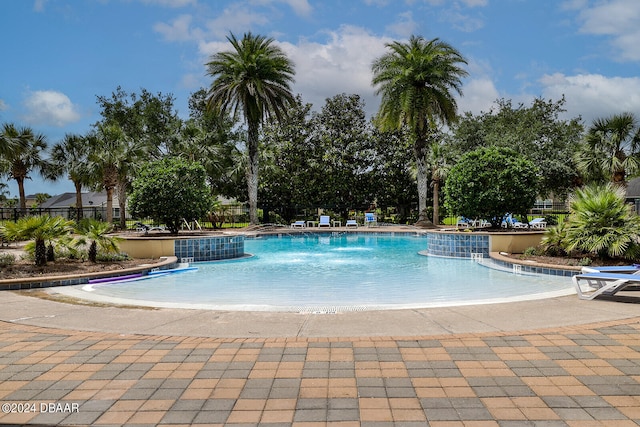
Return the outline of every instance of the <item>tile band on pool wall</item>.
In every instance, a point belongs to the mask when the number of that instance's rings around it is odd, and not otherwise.
[[[435,256],[462,258],[471,258],[473,253],[482,253],[484,257],[489,258],[489,235],[476,235],[468,233],[463,233],[452,234],[440,233],[427,233],[427,254]]]
[[[175,256],[180,260],[187,259],[194,262],[210,261],[237,258],[244,256],[244,236],[217,236],[215,237],[206,237],[186,239],[176,239],[174,243]]]

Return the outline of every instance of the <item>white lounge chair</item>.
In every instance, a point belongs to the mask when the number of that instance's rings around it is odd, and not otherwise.
[[[324,216],[320,216],[320,221],[319,219],[318,227],[322,227],[326,226],[327,227],[331,227],[330,216],[326,216],[322,215]]]
[[[358,224],[356,220],[350,219],[351,220],[347,220],[345,226],[348,227],[358,227]]]
[[[302,228],[306,227],[306,222],[303,220],[298,220],[291,224],[292,229],[293,228]]]
[[[625,290],[640,290],[640,273],[640,269],[635,273],[597,272],[584,273],[573,276],[572,279],[578,295],[580,299],[591,300],[599,296],[612,296],[621,291]],[[586,282],[589,288],[585,289],[581,281]]]
[[[365,212],[365,225],[370,226],[377,225],[377,220],[375,214],[372,212]]]
[[[543,229],[546,228],[547,223],[546,222],[544,218],[534,218],[528,223],[531,228]]]
[[[468,228],[470,225],[470,220],[464,217],[460,217],[457,219],[456,226],[456,227],[463,228]]]
[[[638,274],[640,271],[640,264],[632,264],[634,265],[614,266],[586,266],[582,267],[582,273],[619,273]]]

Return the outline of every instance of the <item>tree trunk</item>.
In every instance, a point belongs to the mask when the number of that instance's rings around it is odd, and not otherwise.
[[[423,227],[434,227],[427,217],[426,209],[426,205],[428,186],[429,182],[428,173],[427,160],[426,162],[427,147],[425,138],[421,137],[417,137],[414,147],[414,152],[416,160],[417,174],[418,204],[419,218],[415,225]]]
[[[426,140],[419,138],[416,142],[414,148],[414,152],[416,160],[417,174],[418,204],[418,208],[420,219],[427,219],[421,217],[426,210],[426,205],[428,186],[428,181],[426,155]]]
[[[15,179],[17,183],[19,192],[19,197],[20,209],[23,215],[26,213],[26,198],[24,186],[24,178],[22,177],[16,177]]]
[[[248,152],[248,167],[247,176],[249,205],[249,211],[250,225],[256,225],[260,222],[258,221],[257,206],[258,184],[258,169],[259,165],[258,146],[258,125],[254,123],[248,123],[248,142],[247,146]]]
[[[47,264],[46,247],[45,240],[40,238],[35,238],[35,266],[44,266]]]
[[[434,226],[439,224],[439,197],[440,179],[433,179],[433,222]]]
[[[76,194],[76,210],[77,218],[75,218],[79,221],[84,218],[83,212],[82,191],[81,193],[82,188],[81,183],[77,181],[74,181],[74,185]]]
[[[118,196],[118,200],[120,211],[120,222],[119,220],[121,230],[126,230],[126,211],[125,213],[126,205],[126,199],[127,195],[126,188],[127,187],[126,183],[119,181],[117,186]]]
[[[114,188],[112,187],[107,187],[106,190],[107,195],[106,216],[106,220],[110,225],[113,221],[113,192]]]

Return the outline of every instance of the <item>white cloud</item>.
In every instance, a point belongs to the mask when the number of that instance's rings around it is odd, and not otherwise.
[[[222,14],[216,18],[208,21],[206,25],[209,34],[217,38],[227,36],[229,32],[238,33],[243,33],[256,25],[263,25],[269,22],[266,16],[241,5],[233,5],[224,10]]]
[[[558,100],[564,95],[566,99],[566,108],[570,117],[581,115],[584,121],[588,125],[596,118],[607,117],[613,114],[623,112],[640,112],[640,77],[608,77],[597,74],[580,74],[572,76],[557,73],[550,75],[544,75],[540,81],[543,87],[542,94],[543,98]]]
[[[6,104],[4,100],[0,99],[0,111],[4,111],[8,109],[8,105]]]
[[[398,15],[398,19],[393,23],[387,26],[386,29],[387,32],[404,37],[408,37],[415,32],[418,26],[416,22],[413,18],[412,12],[408,11]]]
[[[27,111],[25,115],[25,120],[33,124],[42,124],[60,127],[79,120],[80,116],[76,108],[65,94],[56,91],[48,90],[46,91],[34,91],[29,93],[24,103]]]
[[[448,10],[441,11],[441,19],[452,24],[453,28],[465,32],[472,32],[481,29],[484,25],[484,21],[480,18],[472,16],[455,9]]]
[[[488,0],[462,0],[462,2],[465,6],[470,7],[483,7],[487,5],[488,4]]]
[[[37,12],[43,12],[45,8],[45,6],[48,0],[35,0],[34,3],[33,9]]]
[[[580,31],[584,33],[591,34],[608,36],[612,37],[612,45],[617,48],[622,60],[633,61],[640,61],[640,51],[637,47],[640,43],[640,27],[638,24],[640,21],[640,2],[636,0],[607,0],[599,3],[593,7],[582,9],[578,18],[582,23]]]
[[[193,38],[190,28],[192,20],[192,15],[181,15],[173,20],[171,24],[161,23],[156,23],[153,27],[154,30],[162,35],[168,41],[187,41]]]
[[[386,52],[385,43],[390,43],[391,39],[374,36],[362,28],[350,26],[343,26],[337,30],[328,32],[326,41],[322,43],[302,40],[295,44],[287,43],[280,43],[281,47],[295,64],[296,68],[296,81],[293,88],[294,93],[302,93],[305,102],[309,102],[314,105],[314,109],[319,110],[325,103],[326,99],[342,93],[360,95],[364,102],[368,114],[373,114],[377,109],[380,100],[374,96],[374,89],[371,84],[371,65],[374,60]]]
[[[288,4],[294,11],[297,15],[302,16],[310,16],[313,10],[311,6],[307,0],[284,0],[284,2]]]
[[[482,112],[488,112],[494,104],[494,103],[500,96],[492,80],[486,77],[469,79],[463,87],[463,97],[458,100],[458,109],[459,113],[470,112],[474,114],[478,114]]]
[[[178,8],[185,7],[191,5],[195,5],[197,2],[197,0],[141,0],[143,3],[147,4],[163,6],[163,7]]]
[[[363,0],[364,3],[368,6],[385,6],[389,4],[390,2],[390,0]]]
[[[284,3],[291,7],[296,15],[301,16],[310,16],[313,10],[312,6],[309,4],[308,0],[248,0],[251,5],[258,5],[263,6],[270,5],[274,3]]]

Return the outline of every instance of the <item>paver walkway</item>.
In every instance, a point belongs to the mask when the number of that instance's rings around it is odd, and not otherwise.
[[[620,427],[640,425],[640,317],[588,325],[521,332],[494,332],[406,337],[325,338],[221,338],[139,335],[78,331],[0,322],[0,423],[66,425],[206,425],[393,426],[471,427],[524,426]]]

